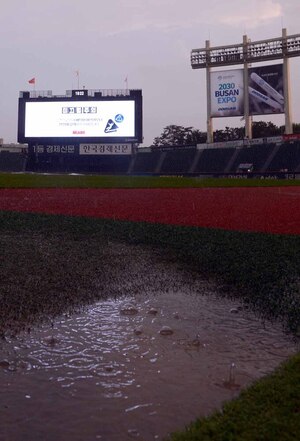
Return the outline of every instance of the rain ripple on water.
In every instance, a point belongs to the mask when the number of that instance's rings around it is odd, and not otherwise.
[[[195,417],[207,414],[221,405],[223,401],[236,396],[242,387],[249,385],[252,381],[269,372],[289,355],[296,351],[294,344],[276,327],[267,323],[266,326],[238,304],[215,296],[211,287],[207,284],[204,295],[194,295],[181,291],[161,293],[154,296],[140,295],[120,300],[101,302],[84,310],[78,315],[62,317],[54,323],[54,327],[44,325],[30,334],[7,340],[2,344],[0,366],[0,378],[5,397],[5,428],[8,438],[14,439],[18,430],[22,431],[24,440],[29,439],[33,432],[44,435],[46,440],[63,439],[67,441],[103,439],[120,441],[133,438],[147,440],[160,439],[170,431],[182,427]],[[60,424],[65,432],[57,433]],[[174,415],[178,418],[175,424]]]

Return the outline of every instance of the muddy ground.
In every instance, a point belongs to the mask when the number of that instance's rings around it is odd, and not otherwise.
[[[170,254],[166,255],[162,249],[146,247],[127,246],[90,236],[74,237],[63,234],[20,232],[12,231],[0,236],[1,261],[0,284],[0,334],[15,333],[25,329],[30,330],[32,326],[44,321],[54,321],[56,316],[64,312],[69,312],[98,300],[136,294],[145,290],[145,286],[149,285],[152,290],[170,288],[175,281],[164,279],[163,268],[159,276],[153,271],[151,261],[169,261],[173,259]],[[196,275],[185,270],[186,278],[194,279]],[[150,262],[148,250],[152,248]],[[147,259],[143,259],[143,254],[147,254]]]

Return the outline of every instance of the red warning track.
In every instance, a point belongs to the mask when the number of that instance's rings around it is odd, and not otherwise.
[[[300,186],[290,187],[229,188],[152,189],[0,189],[0,210],[93,217],[99,218],[150,222],[167,224],[209,227],[230,230],[265,232],[284,234],[300,234]]]

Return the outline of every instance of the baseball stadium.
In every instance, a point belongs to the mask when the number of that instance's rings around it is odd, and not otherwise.
[[[289,59],[300,55],[300,34],[289,36],[283,28],[281,37],[253,42],[244,36],[242,43],[212,48],[207,40],[204,48],[191,50],[191,68],[206,70],[207,104],[206,142],[179,145],[165,144],[140,147],[143,141],[143,95],[140,89],[117,90],[77,88],[58,96],[50,91],[20,91],[18,105],[18,145],[0,144],[0,267],[0,366],[1,392],[0,440],[122,441],[126,439],[183,441],[210,440],[252,441],[256,440],[289,441],[300,439],[300,134],[294,133],[290,98]],[[228,118],[240,116],[246,125],[242,139],[214,141],[213,118]],[[285,125],[283,134],[253,138],[253,115],[284,115]]]

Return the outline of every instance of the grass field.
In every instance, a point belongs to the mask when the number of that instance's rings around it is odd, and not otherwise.
[[[129,176],[107,176],[85,175],[75,175],[57,174],[53,175],[47,174],[0,173],[0,188],[161,188],[216,187],[241,187],[284,186],[300,186],[300,180],[251,179],[219,179],[205,178],[171,177]]]
[[[188,427],[184,432],[172,434],[170,441],[280,441],[299,441],[300,427],[300,353],[285,363],[271,375],[262,379],[247,390],[241,393],[239,398],[226,404],[221,411],[208,418],[199,419]]]
[[[52,319],[63,311],[70,310],[79,305],[97,300],[94,287],[105,274],[105,266],[114,264],[104,253],[111,240],[153,247],[185,267],[193,277],[208,277],[217,280],[220,295],[237,297],[263,318],[281,322],[285,330],[298,339],[300,335],[300,237],[296,236],[230,231],[184,226],[175,226],[138,222],[119,221],[76,217],[0,212],[1,279],[0,306],[0,329],[2,334],[28,328],[46,319]],[[298,354],[271,376],[267,377],[242,394],[239,399],[226,405],[222,411],[206,419],[201,419],[184,431],[173,436],[174,441],[218,440],[243,441],[265,440],[272,441],[295,441],[300,439],[300,392],[299,388],[300,359]],[[177,188],[186,185],[195,186],[195,182],[204,186],[245,185],[299,185],[298,181],[280,181],[267,180],[256,182],[249,180],[196,180],[168,178],[127,178],[67,176],[0,175],[1,188],[59,187],[129,187],[172,186]],[[85,257],[84,265],[81,256],[83,252]],[[99,258],[103,263],[99,269]]]

